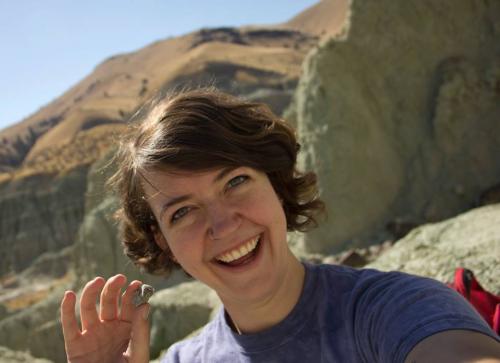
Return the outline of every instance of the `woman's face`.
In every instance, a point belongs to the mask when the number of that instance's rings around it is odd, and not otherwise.
[[[266,174],[248,167],[221,168],[201,173],[190,172],[172,173],[156,171],[145,174],[150,184],[144,183],[145,192],[149,203],[160,225],[162,233],[157,235],[156,241],[163,250],[167,244],[178,262],[190,275],[214,289],[222,299],[232,299],[249,301],[262,299],[281,283],[291,256],[286,239],[286,218],[279,199]]]

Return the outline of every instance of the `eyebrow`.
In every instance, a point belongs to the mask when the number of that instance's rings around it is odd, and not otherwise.
[[[161,219],[166,210],[173,206],[173,205],[181,203],[191,198],[193,194],[187,194],[185,195],[180,195],[182,196],[175,197],[169,200],[162,205],[159,215],[160,219]],[[238,167],[235,166],[230,166],[221,170],[221,172],[216,175],[212,182],[212,184],[214,184],[219,181],[223,179],[226,175],[230,173]]]

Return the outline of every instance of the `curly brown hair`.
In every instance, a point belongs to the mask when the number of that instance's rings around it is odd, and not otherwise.
[[[211,88],[205,88],[181,92],[157,99],[141,109],[131,120],[128,131],[122,140],[116,159],[118,170],[108,182],[118,193],[121,206],[116,215],[121,223],[122,239],[126,255],[138,266],[152,274],[166,275],[179,266],[169,251],[162,251],[155,241],[154,234],[159,232],[158,222],[145,198],[143,171],[160,170],[204,171],[220,167],[235,166],[247,166],[266,173],[276,193],[282,201],[289,231],[307,231],[317,225],[317,216],[325,211],[325,206],[318,196],[316,175],[312,172],[302,173],[296,170],[296,157],[300,148],[293,129],[282,119],[273,114],[266,105],[244,101]]]

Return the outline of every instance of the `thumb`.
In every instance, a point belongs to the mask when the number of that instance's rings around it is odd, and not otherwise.
[[[129,347],[129,362],[134,363],[149,363],[150,355],[149,349],[150,339],[150,332],[149,315],[150,305],[146,303],[140,306],[134,313],[132,324],[131,339]]]

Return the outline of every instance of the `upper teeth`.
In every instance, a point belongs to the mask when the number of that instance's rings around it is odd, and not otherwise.
[[[259,240],[259,236],[257,236],[247,242],[241,246],[235,249],[220,255],[216,257],[216,259],[224,262],[227,263],[231,262],[246,255],[254,250]]]

